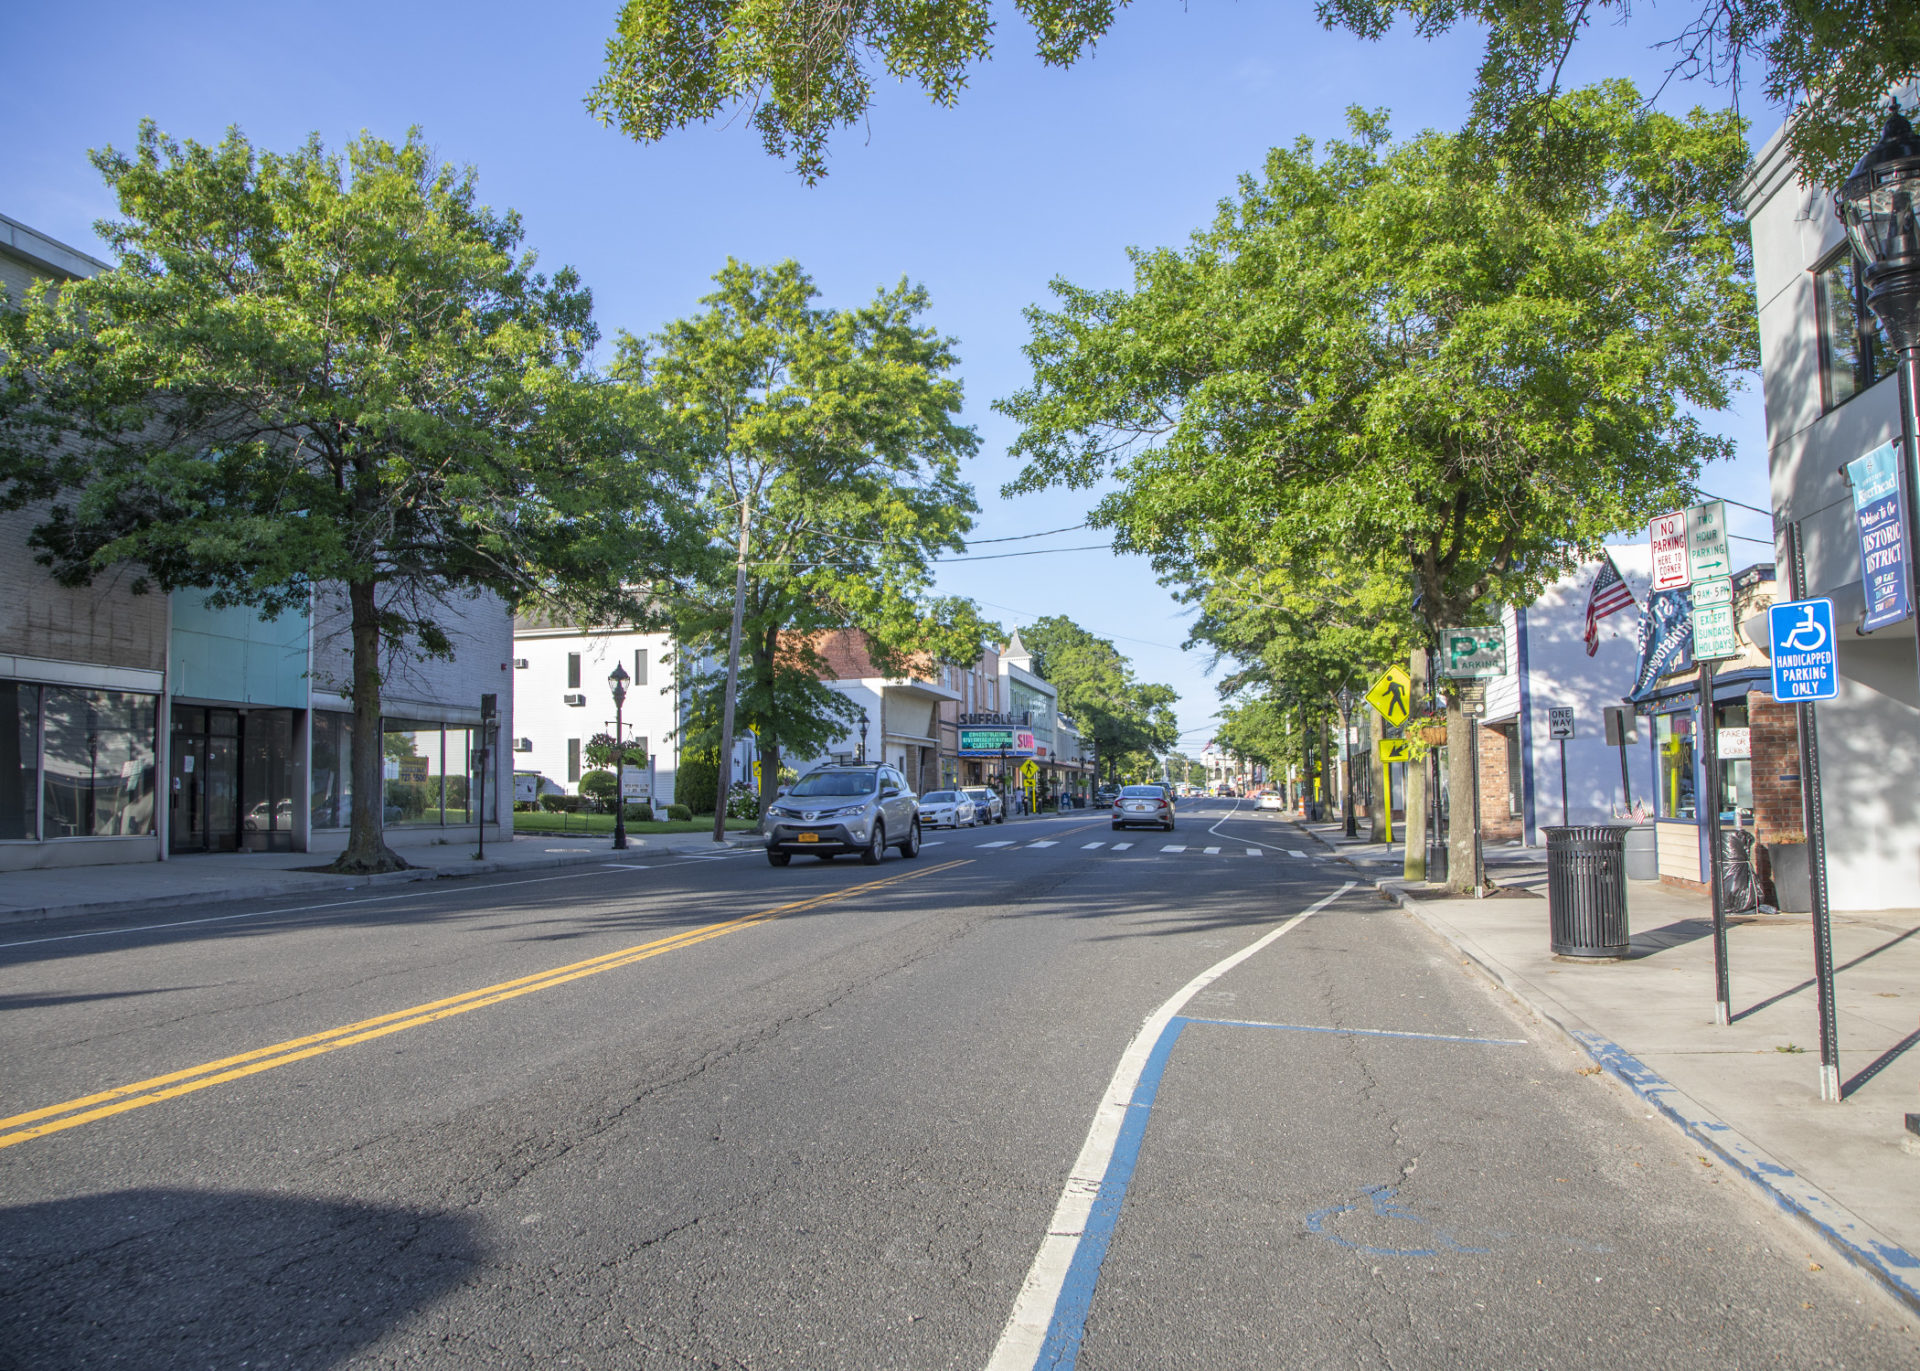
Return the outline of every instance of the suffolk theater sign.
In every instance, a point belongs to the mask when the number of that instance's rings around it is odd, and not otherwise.
[[[1029,757],[1036,755],[1036,741],[1032,731],[1030,713],[1023,711],[1018,713],[995,712],[962,713],[958,719],[958,755],[965,757],[986,757],[990,756]]]

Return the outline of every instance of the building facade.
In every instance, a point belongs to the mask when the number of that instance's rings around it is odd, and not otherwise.
[[[631,797],[643,783],[650,798],[663,805],[673,803],[679,762],[679,737],[684,705],[670,635],[623,627],[588,631],[525,614],[515,619],[513,650],[516,707],[509,747],[522,801],[557,789],[576,794],[583,774],[595,768],[587,752],[596,735],[614,735],[616,718],[610,678],[617,665],[631,677],[619,716],[622,738],[629,750],[626,792]]]
[[[1772,497],[1783,596],[1832,598],[1838,631],[1839,698],[1817,706],[1831,904],[1838,911],[1910,907],[1920,883],[1920,805],[1915,804],[1912,778],[1920,768],[1920,686],[1917,682],[1913,618],[1869,633],[1860,628],[1866,605],[1851,493],[1843,466],[1898,437],[1899,422],[1892,354],[1865,298],[1829,187],[1803,186],[1781,131],[1760,150],[1744,188],[1744,203],[1752,233]],[[1797,549],[1804,555],[1805,581],[1793,585],[1789,573]],[[1910,83],[1900,96],[1910,108],[1920,87]]]

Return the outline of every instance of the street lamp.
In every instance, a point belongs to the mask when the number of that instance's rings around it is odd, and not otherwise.
[[[614,835],[612,847],[616,850],[624,850],[628,847],[625,823],[625,807],[624,784],[625,759],[623,741],[623,707],[630,677],[622,664],[618,663],[608,678],[616,711],[614,749],[615,774],[616,778]]]
[[[869,726],[869,717],[866,709],[863,705],[860,711],[860,730],[858,746],[857,764],[864,765],[868,730]]]
[[[1920,140],[1894,101],[1879,143],[1859,162],[1836,196],[1836,210],[1846,228],[1867,292],[1867,302],[1884,327],[1896,352],[1901,436],[1899,469],[1906,538],[1907,589],[1910,606],[1920,608],[1920,567],[1916,567],[1916,534],[1920,532],[1920,510],[1916,510],[1914,479],[1915,444],[1920,427],[1920,269]]]

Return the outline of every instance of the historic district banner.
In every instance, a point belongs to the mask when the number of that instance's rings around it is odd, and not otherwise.
[[[1846,472],[1853,490],[1866,608],[1862,629],[1869,632],[1906,619],[1911,612],[1906,593],[1905,532],[1900,508],[1898,462],[1892,441],[1847,464]]]
[[[1650,692],[1659,677],[1691,668],[1694,664],[1691,589],[1683,588],[1651,592],[1640,626],[1640,666],[1634,686],[1628,698],[1638,703]]]

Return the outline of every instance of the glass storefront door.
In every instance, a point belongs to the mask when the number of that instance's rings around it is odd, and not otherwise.
[[[292,851],[292,711],[280,709],[245,710],[175,704],[172,715],[170,797],[170,849],[177,852]]]

